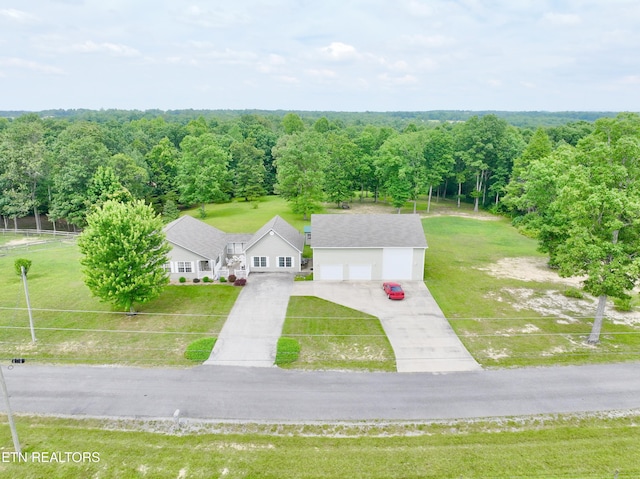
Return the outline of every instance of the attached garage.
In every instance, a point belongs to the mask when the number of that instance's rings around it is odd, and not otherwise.
[[[368,264],[349,264],[348,267],[348,280],[370,280],[372,275],[372,265]]]
[[[407,280],[412,278],[413,248],[384,248],[382,251],[382,279],[388,279]]]
[[[323,264],[318,267],[318,272],[321,277],[326,280],[344,280],[343,273],[344,268],[342,264]]]
[[[356,281],[377,280],[423,280],[424,272],[424,255],[427,245],[421,221],[417,215],[374,215],[336,214],[334,215],[312,215],[311,227],[314,268],[314,280],[352,280]]]

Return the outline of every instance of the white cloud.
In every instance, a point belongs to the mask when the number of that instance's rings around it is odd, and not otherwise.
[[[71,50],[82,53],[105,53],[113,56],[128,57],[135,57],[140,56],[140,52],[134,48],[125,45],[107,42],[98,43],[91,41],[84,41],[86,42],[72,45]]]
[[[22,23],[28,23],[36,21],[38,19],[34,15],[30,14],[30,13],[15,9],[0,9],[0,17],[3,17],[13,21],[16,21]]]
[[[16,68],[33,71],[39,73],[51,74],[56,75],[61,75],[65,74],[64,70],[58,67],[20,58],[10,57],[0,58],[0,67]]]
[[[354,59],[359,56],[356,48],[351,45],[346,44],[341,42],[334,42],[329,45],[320,49],[321,54],[326,58],[332,61],[349,61]]]

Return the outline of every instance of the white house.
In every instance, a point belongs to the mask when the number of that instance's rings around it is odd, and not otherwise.
[[[164,230],[166,237],[172,248],[168,255],[169,263],[165,266],[173,281],[183,277],[188,279],[209,277],[215,279],[233,274],[239,277],[245,277],[251,272],[279,271],[299,272],[301,268],[301,261],[304,244],[304,236],[279,216],[275,217],[254,234],[229,234],[192,217],[185,215],[165,226]]]
[[[427,244],[423,228],[419,216],[415,215],[383,214],[314,214],[311,218],[311,245],[313,252],[314,280],[424,280],[424,261]]]

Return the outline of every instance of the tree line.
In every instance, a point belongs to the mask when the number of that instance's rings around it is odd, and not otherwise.
[[[213,117],[181,115],[175,117],[126,114],[101,115],[97,112],[86,112],[78,117],[46,117],[28,112],[12,119],[0,118],[0,212],[6,229],[11,220],[33,215],[38,223],[42,213],[57,227],[82,228],[92,206],[110,199],[125,200],[142,199],[170,217],[183,206],[203,205],[237,198],[251,201],[263,195],[278,194],[290,201],[294,211],[306,216],[323,200],[339,204],[370,193],[376,198],[384,195],[396,208],[423,195],[453,195],[461,201],[473,201],[476,208],[500,205],[514,167],[534,135],[534,129],[517,127],[492,114],[472,116],[464,122],[438,121],[405,124],[402,129],[366,123],[360,120],[347,123],[339,117],[303,117],[295,112],[263,116],[251,113]],[[543,129],[554,147],[561,144],[573,145],[593,131],[593,123],[581,120]]]

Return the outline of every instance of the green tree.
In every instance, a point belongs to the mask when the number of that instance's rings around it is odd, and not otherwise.
[[[58,219],[64,219],[69,223],[75,225],[84,225],[88,203],[87,194],[89,183],[99,166],[108,164],[109,153],[104,143],[103,133],[99,126],[88,122],[78,122],[70,125],[58,136],[53,146],[52,159],[53,168],[52,181],[52,200],[49,211],[49,217],[54,221]]]
[[[32,265],[32,261],[28,259],[23,258],[19,258],[14,261],[14,268],[17,274],[20,276],[22,275],[22,268],[24,268],[25,276],[27,275]]]
[[[424,132],[410,132],[391,137],[380,147],[378,157],[376,161],[376,171],[385,192],[391,196],[392,204],[399,212],[404,203],[411,199],[414,203],[414,213],[416,209],[417,198],[424,188],[425,183]]]
[[[357,159],[358,147],[350,138],[343,134],[330,133],[326,138],[328,151],[327,152],[328,161],[326,162],[324,174],[324,191],[328,200],[339,205],[343,202],[349,200],[353,195],[355,183],[355,175],[358,165]]]
[[[238,197],[244,197],[246,201],[257,199],[265,194],[264,184],[265,174],[264,160],[265,152],[256,147],[254,138],[248,138],[240,142],[233,142],[230,147],[231,156],[235,165],[234,172],[234,194]]]
[[[41,230],[39,206],[40,202],[37,193],[39,184],[45,175],[46,164],[45,159],[44,126],[42,120],[35,114],[28,114],[20,117],[11,123],[3,135],[3,140],[0,144],[0,183],[3,199],[0,203],[1,213],[15,219],[28,215],[32,211],[36,221],[36,229]]]
[[[137,199],[142,199],[147,192],[149,180],[149,176],[145,165],[143,164],[144,160],[140,157],[138,162],[132,157],[123,153],[117,153],[110,158],[107,164],[112,168],[118,179],[125,189],[130,192],[133,197]]]
[[[638,114],[622,114],[613,119],[605,118],[596,121],[594,133],[580,140],[575,150],[567,146],[560,151],[573,154],[551,170],[545,158],[533,164],[530,171],[535,172],[539,163],[544,163],[541,176],[553,189],[546,194],[554,199],[542,204],[535,203],[536,214],[546,216],[545,220],[552,224],[541,227],[541,246],[550,253],[551,261],[559,267],[560,274],[564,276],[585,275],[584,290],[599,298],[593,328],[587,342],[598,343],[608,297],[627,298],[640,279],[640,220],[640,120]],[[545,183],[530,177],[526,179],[530,189],[536,185],[539,193]]]
[[[451,173],[454,164],[453,149],[453,139],[451,133],[447,130],[440,128],[426,131],[425,144],[423,150],[425,165],[425,173],[424,175],[425,183],[428,188],[428,195],[427,212],[429,212],[432,198],[433,186],[438,186],[443,180],[447,176]]]
[[[228,200],[228,196],[225,190],[228,180],[228,165],[230,158],[229,153],[220,147],[213,134],[205,133],[198,136],[189,135],[184,138],[181,144],[182,156],[178,164],[178,172],[177,181],[180,193],[180,201],[184,204],[200,204],[200,213],[202,217],[206,217],[205,208],[205,203]]]
[[[170,247],[165,240],[160,217],[155,214],[152,208],[140,200],[130,203],[121,203],[114,201],[107,201],[87,217],[87,225],[77,242],[83,256],[81,260],[86,284],[94,295],[105,301],[111,302],[117,307],[133,313],[135,304],[142,304],[158,296],[168,282],[168,277],[164,269]]]
[[[300,116],[294,113],[288,113],[283,117],[282,124],[285,134],[289,135],[302,132],[305,128],[304,123]]]
[[[322,199],[324,179],[323,173],[327,159],[326,143],[321,135],[311,130],[296,134],[282,136],[273,150],[274,161],[277,173],[277,182],[275,186],[275,192],[291,203],[294,213],[303,215],[305,221],[309,214],[317,210]]]
[[[112,200],[123,202],[127,202],[133,199],[130,193],[121,183],[112,168],[108,166],[99,166],[89,183],[87,191],[87,196],[88,206],[99,206],[107,201]]]
[[[511,162],[519,153],[514,147],[514,143],[507,122],[492,114],[481,117],[475,116],[471,118],[458,128],[456,155],[462,159],[469,175],[474,177],[473,191],[471,195],[474,199],[474,211],[478,211],[481,200],[484,205],[491,177],[495,171],[500,171],[502,179],[510,169]]]
[[[177,165],[179,161],[179,151],[174,145],[168,137],[163,137],[145,156],[149,172],[149,181],[152,188],[152,196],[161,198],[170,193],[177,192],[176,185]]]
[[[506,189],[506,194],[504,201],[508,208],[514,211],[518,211],[522,213],[526,212],[526,208],[522,204],[523,196],[525,189],[525,177],[532,162],[537,161],[551,154],[552,150],[552,145],[548,135],[544,129],[538,128],[531,138],[527,146],[519,157],[514,160],[513,166],[509,183]]]
[[[177,205],[175,201],[169,198],[165,203],[163,209],[162,217],[164,222],[168,223],[178,218],[179,216],[179,210]]]

